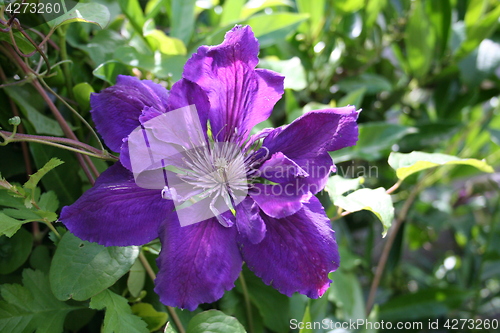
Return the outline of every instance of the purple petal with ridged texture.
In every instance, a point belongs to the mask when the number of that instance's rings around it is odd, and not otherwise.
[[[177,220],[166,221],[162,226],[160,232],[160,239],[162,243],[162,249],[157,261],[159,269],[155,283],[155,291],[160,297],[160,301],[166,305],[193,310],[201,303],[211,303],[221,298],[226,290],[232,289],[242,267],[242,259],[236,242],[237,228],[226,228],[220,225],[217,219],[213,218],[202,222],[184,227],[180,226]]]
[[[284,91],[283,85],[284,77],[274,72],[263,69],[254,69],[258,61],[258,43],[249,27],[237,26],[226,34],[224,42],[220,45],[209,47],[202,45],[186,64],[183,77],[188,80],[196,83],[207,93],[211,107],[209,115],[212,132],[218,141],[226,141],[233,137],[236,133],[241,141],[245,139],[254,126],[268,118],[275,104],[281,97]]]
[[[75,203],[70,206],[63,207],[59,220],[74,234],[82,239],[94,242],[107,246],[119,246],[142,245],[158,237],[159,225],[171,216],[175,216],[173,202],[161,198],[161,191],[144,189],[137,186],[134,181],[133,174],[117,162],[100,175],[94,186],[82,195]]]
[[[140,125],[139,118],[145,107],[152,107],[161,112],[165,112],[167,105],[168,91],[161,86],[153,82],[145,80],[140,80],[134,77],[118,75],[116,85],[105,89],[99,93],[92,94],[90,98],[91,107],[92,107],[91,113],[97,129],[108,147],[112,150],[118,152],[122,144],[122,139],[129,135],[136,127]]]
[[[284,184],[254,184],[253,189],[249,193],[252,199],[255,201],[265,214],[274,218],[282,218],[293,214],[300,210],[304,202],[308,202],[312,194],[304,190],[306,187],[298,187],[299,183],[297,181]]]
[[[313,298],[319,298],[328,289],[330,282],[327,275],[338,268],[340,260],[334,233],[330,226],[330,222],[317,198],[312,197],[309,203],[305,203],[303,208],[295,214],[282,219],[276,219],[263,215],[267,230],[265,238],[259,244],[253,244],[241,237],[239,239],[242,255],[248,267],[267,284],[272,286],[282,293],[290,297],[295,291]]]
[[[266,227],[264,222],[260,216],[260,210],[258,205],[250,197],[246,197],[236,208],[236,226],[240,235],[245,238],[252,243],[255,244],[259,243],[265,237]]]
[[[328,151],[334,151],[346,147],[355,145],[358,138],[358,127],[356,123],[358,113],[353,105],[340,108],[311,111],[296,119],[284,129],[276,129],[277,135],[271,133],[264,139],[263,146],[269,149],[269,153],[281,152],[292,160],[314,158]]]

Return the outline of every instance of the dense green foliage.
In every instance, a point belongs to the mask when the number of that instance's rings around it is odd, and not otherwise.
[[[430,331],[428,324],[437,322],[444,332],[455,322],[461,331],[494,331],[494,320],[500,320],[500,198],[499,190],[500,142],[500,5],[497,0],[156,0],[83,0],[66,14],[21,33],[6,9],[10,1],[0,1],[0,174],[0,332],[155,332],[164,331],[210,332],[325,332],[340,326],[299,327],[298,323],[343,323],[367,318],[374,323],[396,322],[422,323],[424,327],[408,331]],[[339,270],[329,275],[334,282],[322,299],[312,300],[299,294],[289,298],[263,283],[246,269],[231,291],[215,304],[205,304],[193,312],[164,307],[154,292],[152,279],[160,244],[156,241],[141,247],[108,248],[75,238],[57,220],[61,207],[73,203],[116,158],[103,147],[92,129],[89,95],[113,84],[120,73],[155,80],[168,88],[179,79],[185,62],[198,46],[218,44],[235,24],[250,25],[261,45],[260,66],[285,74],[285,93],[270,118],[258,128],[282,126],[309,110],[352,104],[361,109],[359,144],[331,154],[339,169],[319,196],[336,230],[342,261]],[[348,332],[388,332],[388,326],[378,328],[362,325]]]

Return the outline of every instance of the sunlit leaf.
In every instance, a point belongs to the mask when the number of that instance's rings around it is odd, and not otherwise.
[[[417,152],[415,151],[409,154],[397,153],[394,152],[390,154],[388,162],[391,167],[396,170],[396,174],[399,179],[403,180],[407,177],[417,172],[427,169],[443,165],[467,165],[472,166],[484,172],[494,172],[493,168],[484,161],[476,159],[461,159],[457,157],[449,155],[437,153],[433,153]]]
[[[108,8],[102,4],[90,2],[91,3],[83,3],[79,2],[70,10],[64,14],[48,22],[49,26],[53,29],[55,29],[62,25],[68,24],[74,22],[82,22],[95,24],[102,28],[105,28],[109,22],[110,18],[110,14]]]
[[[152,332],[159,330],[166,322],[168,317],[167,313],[163,312],[156,311],[152,305],[148,303],[137,303],[131,306],[132,313],[140,317],[147,323],[148,329]]]
[[[219,333],[244,333],[246,332],[244,328],[238,321],[236,318],[229,316],[220,311],[214,310],[210,310],[198,314],[190,320],[186,333],[204,333],[208,332]]]

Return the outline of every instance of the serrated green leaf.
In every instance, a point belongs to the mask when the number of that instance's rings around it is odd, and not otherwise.
[[[30,254],[32,246],[33,240],[32,234],[23,229],[21,229],[9,239],[5,236],[0,236],[0,274],[9,274],[17,269],[26,261]]]
[[[132,313],[142,318],[147,324],[148,329],[152,332],[159,330],[166,322],[168,318],[167,313],[163,312],[156,311],[152,305],[148,303],[137,303],[131,306]]]
[[[331,195],[331,199],[336,206],[340,207],[349,212],[354,212],[362,210],[367,210],[373,212],[382,223],[384,228],[383,233],[384,237],[392,223],[394,216],[394,209],[391,196],[387,194],[385,189],[380,187],[376,189],[370,189],[366,188],[354,191],[346,196]]]
[[[20,228],[24,222],[10,217],[5,214],[1,212],[0,213],[0,237],[1,235],[5,235],[8,237],[12,237]]]
[[[116,333],[120,332],[135,333],[148,333],[147,324],[137,316],[132,314],[132,311],[125,298],[114,293],[109,290],[105,290],[91,298],[89,306],[90,308],[100,310],[106,309],[104,320],[103,333]]]
[[[31,175],[30,176],[29,180],[23,185],[24,188],[28,190],[34,190],[39,182],[43,176],[56,167],[64,163],[64,162],[60,160],[57,158],[53,158],[50,160],[41,168],[35,173]]]
[[[85,300],[99,293],[112,285],[129,270],[137,257],[139,252],[138,248],[133,246],[129,247],[107,247],[94,243],[83,241],[70,233],[66,233],[62,238],[57,247],[50,270],[50,283],[55,296],[61,300],[66,300],[71,298],[77,300]]]
[[[110,14],[108,8],[102,4],[96,3],[78,3],[70,10],[64,14],[46,23],[53,29],[55,29],[63,25],[68,24],[74,22],[82,22],[94,24],[98,25],[101,29],[105,28],[108,24],[110,19]]]
[[[66,315],[71,311],[79,308],[67,304],[56,299],[50,289],[48,278],[43,272],[26,269],[23,272],[23,286],[16,284],[5,284],[0,286],[0,291],[3,301],[0,301],[0,330],[3,332],[22,332],[30,333],[36,328],[36,333],[59,333],[63,331],[63,325]]]
[[[49,191],[41,194],[39,201],[38,202],[39,208],[46,211],[55,212],[59,207],[59,202],[57,198],[57,196],[54,191]]]
[[[396,171],[397,177],[402,180],[415,173],[423,170],[443,165],[470,165],[482,171],[491,173],[495,170],[483,160],[471,159],[461,159],[457,157],[449,155],[437,153],[427,153],[414,151],[414,152],[407,154],[393,152],[389,156],[388,164]]]
[[[216,310],[209,310],[198,314],[190,320],[186,333],[205,333],[209,332],[214,333],[245,333],[244,327],[240,324],[236,318],[227,315],[220,311]]]

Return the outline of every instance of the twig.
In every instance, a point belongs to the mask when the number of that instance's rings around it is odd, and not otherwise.
[[[153,283],[156,278],[156,275],[153,270],[147,259],[141,250],[139,253],[139,259],[141,263],[145,269],[147,273],[153,281]],[[174,308],[169,306],[166,306],[169,313],[170,318],[171,318],[177,327],[179,331],[179,333],[185,333],[185,330]]]

